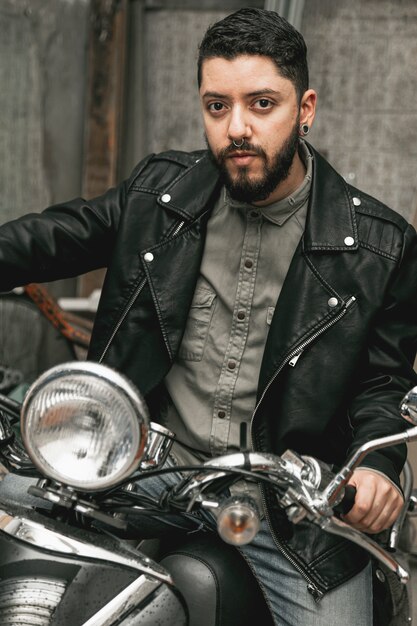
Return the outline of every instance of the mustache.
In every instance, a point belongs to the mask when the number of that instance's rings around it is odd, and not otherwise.
[[[244,143],[238,149],[233,143],[217,152],[218,161],[223,162],[227,158],[229,154],[239,152],[248,152],[246,151],[252,152],[266,159],[266,154],[264,150],[259,146],[257,146],[245,140],[244,139]]]

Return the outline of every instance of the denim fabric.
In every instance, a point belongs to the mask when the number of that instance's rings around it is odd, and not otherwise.
[[[276,626],[342,626],[372,626],[372,573],[370,564],[356,576],[339,587],[327,593],[318,603],[307,590],[307,582],[281,553],[276,548],[266,522],[262,521],[260,532],[251,543],[241,547],[240,551],[250,566],[260,584],[274,618]]]
[[[4,479],[0,481],[0,498],[6,502],[10,501],[17,504],[29,506],[41,506],[45,508],[50,508],[52,505],[41,499],[27,493],[28,488],[32,485],[36,485],[38,479],[30,477],[20,476],[9,473],[4,476]]]

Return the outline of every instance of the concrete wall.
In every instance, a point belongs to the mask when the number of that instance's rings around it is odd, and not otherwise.
[[[79,194],[81,186],[86,57],[86,37],[88,18],[89,0],[2,0],[0,7],[0,156],[2,164],[0,170],[0,222],[27,212],[40,210],[49,204]]]
[[[336,168],[355,185],[380,199],[403,214],[407,219],[412,220],[417,204],[417,178],[415,174],[417,166],[417,3],[413,0],[322,0],[309,0],[305,5],[302,30],[308,44],[312,87],[316,88],[319,94],[318,115],[311,139],[318,148],[325,151]]]

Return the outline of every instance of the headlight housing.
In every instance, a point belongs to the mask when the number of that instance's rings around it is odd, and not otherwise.
[[[148,409],[140,394],[130,382],[120,374],[106,366],[90,362],[72,362],[53,367],[38,378],[28,390],[22,407],[21,418],[22,437],[28,453],[35,466],[48,478],[83,491],[95,491],[105,489],[117,484],[130,475],[138,466],[145,450],[149,423]]]

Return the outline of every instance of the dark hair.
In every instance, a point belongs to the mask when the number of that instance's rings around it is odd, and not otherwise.
[[[290,23],[275,12],[257,8],[243,8],[230,15],[209,27],[204,36],[199,48],[198,63],[198,84],[201,85],[202,64],[205,59],[216,57],[232,59],[240,55],[260,55],[272,58],[281,76],[289,79],[294,85],[299,101],[304,93],[308,88],[307,48],[303,37]]]

